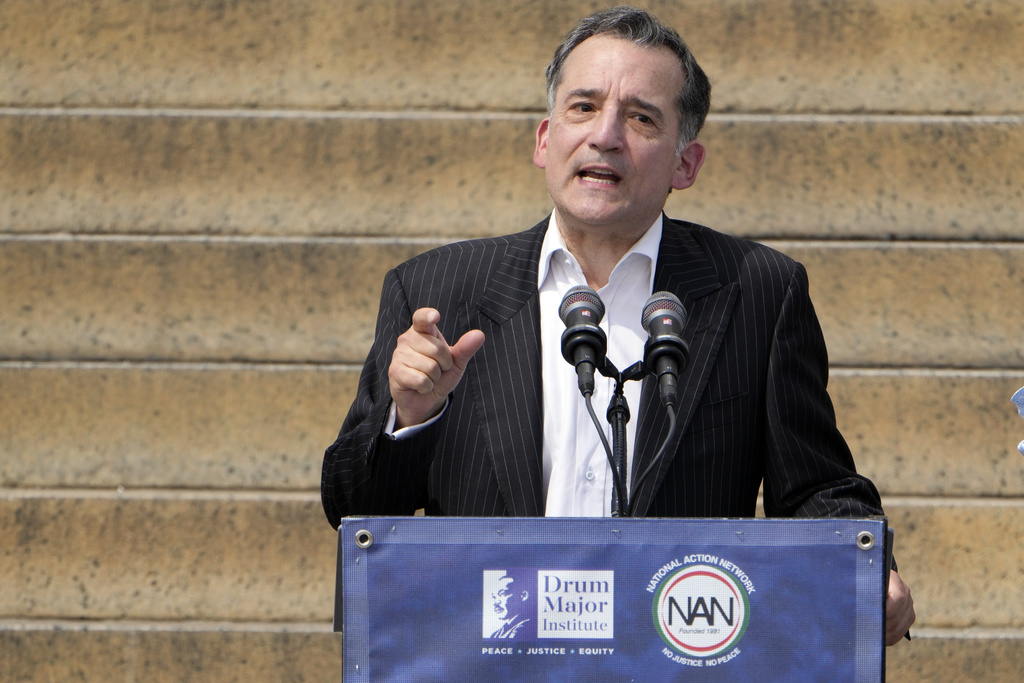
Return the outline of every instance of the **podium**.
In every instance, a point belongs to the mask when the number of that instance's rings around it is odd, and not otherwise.
[[[366,517],[343,519],[340,529],[334,630],[343,632],[343,681],[382,682],[638,681],[830,681],[875,682],[884,680],[884,609],[890,543],[886,519],[695,519]]]

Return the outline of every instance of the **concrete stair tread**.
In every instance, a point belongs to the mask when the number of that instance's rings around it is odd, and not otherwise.
[[[127,236],[66,238],[62,236],[23,238],[0,237],[0,342],[10,360],[162,360],[183,362],[236,361],[361,364],[372,340],[381,283],[386,269],[432,246],[424,241],[340,239],[305,242],[286,239],[204,238],[169,240]],[[1009,313],[1024,310],[1024,244],[996,243],[770,242],[806,265],[815,306],[828,342],[831,362],[837,366],[1013,368],[1024,364],[1024,316]]]
[[[499,113],[383,114],[365,113],[63,111],[49,112],[0,111],[0,155],[19,159],[18,165],[0,165],[0,230],[16,233],[53,232],[312,236],[319,235],[380,235],[452,238],[504,234],[529,228],[551,210],[542,173],[530,161],[540,114]],[[696,187],[670,195],[667,212],[738,235],[760,238],[1017,240],[1024,201],[1024,117],[755,116],[714,115],[701,137],[710,150]]]
[[[50,680],[69,681],[92,681],[135,680],[159,683],[166,681],[215,681],[219,683],[310,683],[339,679],[342,659],[342,635],[331,632],[329,624],[300,624],[137,622],[109,622],[0,620],[0,651],[4,652],[4,680],[13,682]]]
[[[324,519],[317,493],[174,491],[153,490],[81,491],[0,489],[0,525],[8,531],[0,542],[0,618],[226,621],[329,621],[332,617],[337,538]],[[913,588],[921,627],[1022,629],[1024,618],[1006,596],[1015,594],[1024,576],[1024,501],[1019,499],[886,497],[883,502],[891,525],[896,529],[895,547],[901,571]]]
[[[184,681],[210,680],[220,683],[284,683],[338,679],[342,660],[342,636],[331,632],[328,624],[242,624],[151,622],[58,622],[23,620],[0,620],[0,650],[7,652],[5,680],[15,681],[53,680],[107,681],[111,680]],[[887,678],[894,680],[926,680],[930,683],[960,683],[965,680],[984,680],[990,683],[1017,683],[1024,661],[1024,632],[1018,630],[914,628],[914,641],[887,650]]]
[[[7,1],[0,9],[0,42],[7,56],[0,64],[0,103],[16,102],[28,106],[164,106],[327,108],[543,109],[542,72],[555,45],[576,18],[592,10],[592,3],[578,1],[552,4],[538,0],[506,0],[500,3],[435,3],[407,0],[377,3],[302,0],[286,3],[195,4],[186,1],[122,3],[112,0],[42,6],[32,0]],[[787,0],[701,0],[684,4],[657,2],[651,8],[670,25],[678,26],[714,79],[716,107],[721,111],[1020,112],[1024,97],[1017,86],[1024,58],[1011,48],[1024,28],[1024,11],[1012,0],[965,3],[957,0],[848,1],[841,3],[794,3]]]
[[[0,556],[6,558],[0,570],[0,617],[246,621],[328,621],[332,615],[337,536],[325,519],[317,493],[156,490],[104,490],[0,489],[0,514],[5,528],[13,530],[0,541]]]
[[[0,486],[115,489],[157,487],[312,491],[319,486],[321,454],[333,440],[355,394],[359,365],[309,365],[130,363],[0,363],[0,391],[6,398],[8,420],[0,424]],[[1024,383],[1018,371],[839,368],[832,371],[830,387],[840,425],[860,469],[887,495],[1024,496],[1024,464],[1014,447],[1024,436],[1024,427],[1008,397]]]

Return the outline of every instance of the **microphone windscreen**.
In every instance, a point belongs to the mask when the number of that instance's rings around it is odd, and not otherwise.
[[[677,334],[685,325],[687,314],[682,302],[672,293],[662,290],[651,295],[644,307],[642,318],[642,325],[651,335],[651,323],[655,321],[657,317],[662,316],[675,317],[678,324]]]
[[[587,285],[576,285],[568,290],[562,300],[559,311],[559,318],[568,326],[574,322],[569,319],[572,311],[582,309],[593,310],[595,319],[591,321],[595,325],[601,321],[605,313],[605,307],[597,292]]]

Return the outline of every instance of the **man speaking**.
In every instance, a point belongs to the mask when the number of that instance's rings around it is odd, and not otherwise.
[[[686,312],[681,337],[689,357],[676,379],[673,431],[656,376],[625,384],[623,399],[636,412],[626,427],[628,491],[644,471],[649,473],[628,501],[633,515],[653,517],[752,517],[762,483],[765,514],[784,517],[865,516],[883,514],[876,487],[856,472],[849,448],[838,430],[827,389],[828,365],[825,344],[809,295],[805,268],[777,251],[662,214],[667,196],[693,186],[707,154],[698,136],[710,106],[710,82],[679,35],[643,10],[620,6],[582,19],[566,36],[547,69],[548,113],[537,129],[533,162],[543,170],[555,210],[537,225],[519,234],[457,243],[429,251],[391,270],[385,277],[374,341],[361,375],[357,396],[322,464],[322,500],[329,522],[336,527],[345,515],[402,515],[423,508],[428,515],[487,516],[609,516],[615,477],[578,385],[576,369],[562,356],[560,306],[571,288],[595,292],[602,309],[603,356],[618,369],[642,360],[648,335],[641,311],[653,292],[672,294]],[[915,619],[910,590],[893,571],[887,607],[887,643],[897,643]],[[605,406],[616,388],[612,378],[596,376],[592,401]]]

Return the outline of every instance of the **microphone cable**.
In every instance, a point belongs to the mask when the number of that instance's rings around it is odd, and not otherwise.
[[[624,509],[626,509],[628,500],[625,496],[626,492],[625,487],[625,482],[620,479],[616,470],[612,450],[599,419],[592,405],[592,396],[588,394],[584,396],[586,407],[604,448],[615,490],[619,500],[622,504]]]

